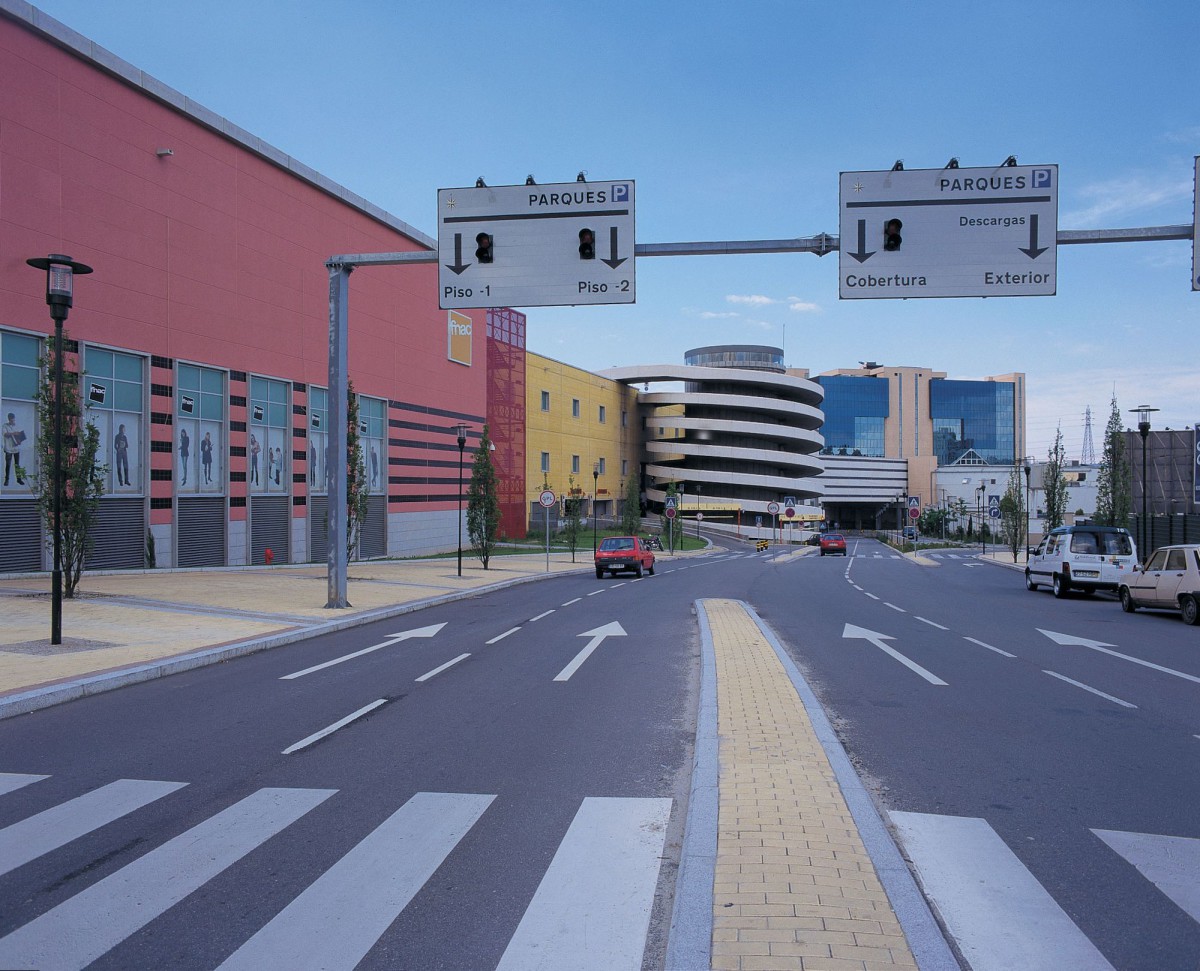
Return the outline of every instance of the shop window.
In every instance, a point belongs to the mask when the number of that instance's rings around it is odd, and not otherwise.
[[[86,420],[95,425],[99,433],[100,446],[99,459],[108,467],[104,479],[106,494],[138,494],[144,490],[143,453],[144,427],[144,358],[90,346],[85,349],[81,398],[86,411]]]
[[[37,464],[35,451],[36,431],[36,400],[40,376],[39,361],[39,338],[0,330],[0,423],[4,460],[4,476],[0,495],[30,497],[35,483]]]
[[[359,449],[365,468],[368,492],[380,495],[386,493],[386,402],[382,399],[366,397],[359,394],[358,398],[359,418]]]
[[[175,429],[175,449],[177,474],[176,491],[182,493],[219,494],[224,490],[225,457],[226,453],[225,434],[225,372],[214,369],[179,363],[177,370]]]
[[[250,380],[249,423],[249,434],[247,446],[249,490],[254,494],[287,493],[290,489],[291,476],[290,435],[290,387],[287,382],[252,376]]]
[[[308,399],[308,483],[310,492],[314,494],[325,494],[327,490],[326,475],[325,471],[328,454],[328,423],[327,419],[328,397],[326,389],[309,386]]]

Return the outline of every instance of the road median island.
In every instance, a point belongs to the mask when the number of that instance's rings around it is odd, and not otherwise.
[[[717,838],[712,899],[712,969],[732,971],[778,957],[777,967],[820,967],[820,959],[865,967],[882,964],[899,969],[918,967],[907,937],[882,881],[815,726],[769,634],[746,605],[732,600],[699,600],[711,638],[716,682],[719,765]]]

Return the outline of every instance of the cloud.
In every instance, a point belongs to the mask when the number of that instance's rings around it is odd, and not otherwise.
[[[718,312],[704,311],[699,313],[699,316],[704,319],[718,319],[737,318],[741,316],[741,314],[737,312]]]
[[[765,306],[779,303],[781,301],[762,295],[727,295],[725,299],[729,303],[750,305],[755,306]]]
[[[1087,205],[1083,208],[1064,213],[1060,220],[1060,226],[1067,228],[1112,228],[1101,224],[1117,218],[1126,217],[1165,205],[1189,201],[1193,193],[1191,178],[1169,181],[1144,175],[1135,175],[1127,178],[1095,182],[1081,187],[1077,194]]]
[[[817,304],[810,302],[803,301],[797,298],[789,298],[788,309],[794,312],[809,313],[817,313],[821,312],[821,307]]]

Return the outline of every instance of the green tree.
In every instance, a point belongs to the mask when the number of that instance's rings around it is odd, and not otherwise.
[[[491,445],[488,426],[485,422],[472,466],[471,477],[468,488],[467,525],[468,535],[473,549],[486,570],[497,542],[501,513],[498,491],[498,480],[491,459]]]
[[[352,380],[347,383],[347,483],[346,488],[347,510],[347,556],[352,558],[358,545],[362,528],[368,513],[368,490],[365,457],[361,442],[358,400]]]
[[[1121,414],[1114,394],[1111,403],[1110,415],[1105,431],[1102,458],[1098,477],[1097,496],[1094,520],[1099,525],[1127,527],[1132,504],[1132,489],[1129,462],[1126,452]]]
[[[81,408],[78,373],[68,370],[68,358],[64,353],[62,393],[62,438],[59,539],[64,597],[73,598],[82,574],[84,562],[92,547],[91,528],[97,514],[107,467],[97,461],[100,439],[96,425],[85,419]],[[42,370],[37,399],[36,467],[33,482],[38,508],[48,535],[53,543],[55,482],[54,476],[55,426],[55,363],[53,338],[47,338],[41,362]],[[64,347],[69,340],[64,332]]]
[[[574,563],[579,542],[583,529],[583,522],[582,511],[584,502],[581,489],[576,485],[572,474],[568,479],[568,491],[564,501],[564,518],[563,535]]]
[[[932,537],[943,537],[947,529],[952,513],[949,508],[937,507],[927,507],[922,512],[917,522],[917,528],[921,535]]]
[[[676,483],[670,483],[666,491],[666,497],[676,499],[676,515],[674,519],[668,519],[665,514],[665,509],[660,517],[661,527],[661,535],[668,541],[663,545],[675,549],[680,549],[682,545],[683,531],[682,519],[680,515],[681,505]]]
[[[631,473],[626,479],[623,507],[621,517],[621,530],[628,535],[638,535],[641,523],[640,485],[637,473]]]
[[[1045,534],[1063,524],[1067,503],[1069,496],[1064,471],[1066,464],[1065,446],[1064,448],[1061,426],[1057,428],[1054,442],[1048,452],[1048,460],[1043,470],[1044,508],[1043,525]]]
[[[1018,554],[1025,545],[1027,530],[1027,517],[1022,466],[1014,465],[1010,472],[1006,490],[1000,500],[1000,515],[999,530],[1001,539],[1012,553],[1014,564],[1018,559]]]

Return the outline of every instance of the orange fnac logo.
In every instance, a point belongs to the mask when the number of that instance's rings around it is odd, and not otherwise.
[[[448,356],[449,360],[468,366],[472,366],[472,321],[469,316],[453,311],[448,311]]]

